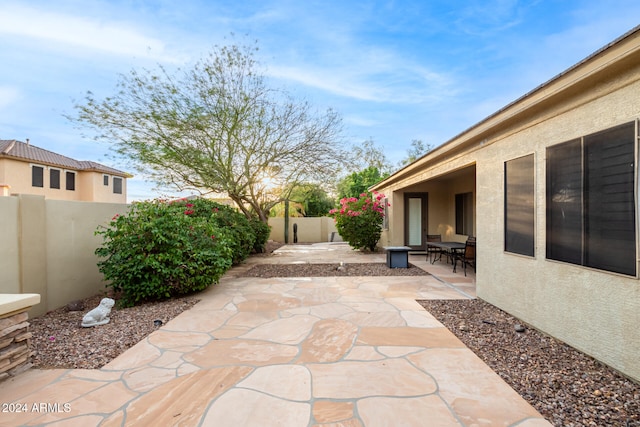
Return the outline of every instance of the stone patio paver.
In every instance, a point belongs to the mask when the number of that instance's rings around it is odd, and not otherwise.
[[[268,262],[385,262],[384,254],[360,254],[341,244],[284,246],[275,257],[256,258],[227,272],[219,284],[202,293],[200,302],[99,370],[31,370],[0,384],[0,403],[25,403],[27,412],[0,413],[0,425],[121,426],[152,425],[211,426],[337,426],[350,427],[403,425],[410,426],[513,426],[538,427],[550,425],[506,383],[414,300],[426,298],[466,298],[475,296],[474,273],[453,275],[449,264],[428,264],[423,256],[410,256],[410,262],[434,274],[426,276],[291,278],[247,278],[240,275],[253,264]]]

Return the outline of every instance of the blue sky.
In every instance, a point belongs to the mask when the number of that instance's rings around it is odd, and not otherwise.
[[[0,139],[30,139],[32,144],[80,160],[92,160],[123,169],[123,163],[107,158],[110,147],[88,140],[62,115],[73,114],[73,102],[81,99],[88,90],[102,98],[113,93],[118,76],[134,68],[153,68],[160,64],[170,69],[188,66],[208,52],[212,46],[228,44],[230,32],[259,41],[259,59],[274,86],[282,87],[323,109],[331,107],[342,113],[346,140],[353,144],[372,138],[394,165],[404,158],[414,138],[436,147],[640,24],[640,3],[636,0],[437,0],[372,1],[342,0],[212,0],[150,1],[34,0],[24,1],[0,0]],[[138,175],[129,181],[129,200],[146,199],[169,191],[156,191]]]

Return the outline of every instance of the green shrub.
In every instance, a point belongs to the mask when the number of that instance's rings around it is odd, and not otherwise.
[[[253,248],[253,252],[258,253],[264,252],[264,249],[270,235],[271,228],[268,224],[263,222],[257,218],[253,218],[249,222],[255,236],[255,240]]]
[[[220,204],[206,199],[197,199],[188,203],[193,211],[195,216],[205,218],[209,221],[213,222],[218,227],[227,231],[230,238],[229,242],[233,255],[232,260],[233,264],[238,264],[247,258],[251,253],[254,247],[256,237],[248,219],[241,213],[229,206]]]
[[[364,249],[375,250],[376,244],[380,238],[384,216],[384,195],[373,191],[373,194],[365,193],[360,194],[359,198],[352,197],[340,199],[341,209],[332,209],[328,215],[334,218],[338,232],[343,239],[354,249]]]
[[[121,304],[126,306],[149,300],[157,300],[202,290],[214,283],[229,269],[234,261],[246,257],[244,246],[253,247],[255,238],[246,218],[232,209],[209,201],[196,200],[192,202],[183,200],[172,203],[159,201],[143,202],[133,204],[128,214],[114,217],[108,227],[100,227],[95,234],[103,236],[103,245],[96,250],[96,254],[102,258],[98,266],[109,286],[122,294]],[[237,220],[241,225],[236,225],[232,219]]]

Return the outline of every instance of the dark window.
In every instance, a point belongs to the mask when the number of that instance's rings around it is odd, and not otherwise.
[[[585,265],[596,268],[635,275],[636,268],[636,225],[635,214],[634,169],[635,127],[633,123],[593,135],[584,138],[584,181],[585,185],[584,206]]]
[[[456,234],[463,235],[473,235],[473,193],[467,193],[455,194]]]
[[[534,174],[534,154],[505,162],[505,251],[530,256],[534,256],[535,211],[534,206],[535,195]]]
[[[546,243],[546,254],[547,258],[581,265],[582,220],[582,182],[581,167],[582,163],[581,150],[581,140],[575,140],[556,146],[547,149],[546,177],[547,181],[546,191],[547,207],[546,220],[547,224]]]
[[[107,175],[103,175],[103,184],[104,186],[108,186],[109,184],[109,176]]]
[[[116,194],[122,194],[122,178],[116,177],[114,177],[113,180],[113,193]]]
[[[635,122],[617,127],[556,146],[547,148],[547,258],[629,275],[636,275],[636,231],[634,178],[635,160]]]
[[[35,187],[44,187],[43,183],[44,169],[43,167],[39,166],[32,165],[32,186]]]
[[[69,190],[74,191],[75,189],[75,174],[76,173],[67,171],[66,174],[66,190]]]
[[[55,189],[60,189],[60,170],[56,169],[50,169],[50,188]]]

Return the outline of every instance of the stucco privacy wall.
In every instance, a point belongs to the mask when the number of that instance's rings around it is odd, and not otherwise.
[[[330,240],[330,236],[332,232],[337,232],[333,218],[328,217],[300,217],[289,219],[289,244],[294,242],[293,224],[297,224],[297,231],[298,243],[313,243],[326,242]],[[279,242],[284,242],[284,218],[277,217],[273,218],[269,218],[269,223],[271,230],[269,239]]]
[[[18,213],[19,201],[17,197],[0,197],[0,293],[20,293],[20,274],[19,263],[20,257],[18,244],[19,232],[18,223],[19,217]]]
[[[77,295],[90,296],[103,289],[102,275],[98,270],[97,263],[98,259],[94,253],[95,249],[102,243],[102,236],[96,236],[94,233],[98,225],[106,225],[116,213],[122,214],[126,212],[127,205],[117,204],[108,204],[105,208],[102,203],[76,202],[67,202],[56,200],[46,200],[47,260],[47,281],[54,286],[55,292],[47,294],[47,304],[49,309],[64,305],[70,301],[80,297]]]
[[[0,264],[2,271],[0,278],[0,293],[36,293],[41,295],[41,302],[30,310],[29,316],[36,316],[61,306],[72,300],[83,298],[97,293],[105,289],[97,265],[98,260],[93,251],[101,244],[101,237],[93,235],[99,224],[107,224],[116,213],[124,214],[128,205],[119,204],[66,201],[46,199],[42,196],[22,195],[0,198],[0,214],[2,218],[0,229]]]
[[[41,302],[30,310],[29,316],[33,317],[64,305],[70,301],[93,295],[105,289],[102,277],[97,268],[98,259],[93,252],[102,243],[102,237],[93,235],[99,224],[107,224],[115,214],[125,214],[128,208],[125,204],[55,200],[35,195],[20,195],[0,198],[0,293],[36,293],[41,295]],[[293,224],[298,223],[298,243],[327,242],[332,231],[336,231],[333,219],[326,217],[316,218],[291,218],[289,236],[293,243]],[[270,222],[272,226],[271,239],[284,242],[284,218],[271,218]]]
[[[402,244],[404,224],[402,213],[403,191],[430,191],[436,180],[475,164],[475,227],[477,238],[477,295],[535,327],[585,352],[640,382],[640,281],[636,278],[546,259],[546,148],[557,144],[640,119],[640,26],[625,37],[461,134],[377,186],[376,190],[392,195],[391,226],[385,237],[395,244]],[[535,156],[535,257],[517,255],[504,252],[504,162],[529,154]],[[430,209],[443,209],[440,219],[453,209],[449,199],[446,206],[436,206],[430,194]]]

